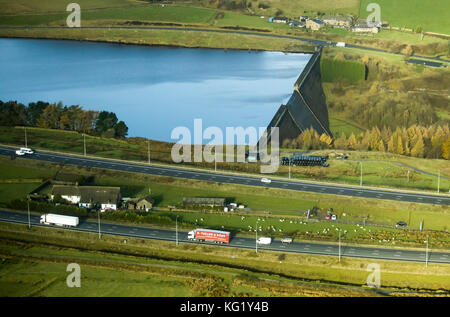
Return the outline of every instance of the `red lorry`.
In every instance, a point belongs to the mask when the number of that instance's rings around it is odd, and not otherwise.
[[[230,239],[230,232],[206,229],[196,229],[194,230],[189,232],[188,235],[188,239],[191,240],[195,241],[204,242],[223,243],[228,244]]]

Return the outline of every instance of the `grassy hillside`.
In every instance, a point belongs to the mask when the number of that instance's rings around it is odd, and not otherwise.
[[[424,31],[429,32],[445,33],[450,35],[450,12],[450,2],[447,0],[435,0],[431,1],[415,0],[379,0],[375,2],[381,6],[381,17],[382,21],[388,21],[390,25],[403,28],[415,29],[418,27],[422,27]],[[368,4],[375,1],[369,0],[361,0],[361,6],[360,11],[361,17],[366,17],[369,13],[365,10]]]

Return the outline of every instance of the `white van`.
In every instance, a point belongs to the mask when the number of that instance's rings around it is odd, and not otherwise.
[[[20,152],[21,151],[25,154],[33,154],[34,152],[32,149],[28,148],[20,148]]]
[[[264,245],[270,245],[272,240],[270,237],[261,237],[257,239],[257,244]]]

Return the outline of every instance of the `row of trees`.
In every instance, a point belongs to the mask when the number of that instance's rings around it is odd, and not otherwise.
[[[76,105],[68,106],[64,106],[61,102],[52,104],[40,101],[30,103],[26,106],[16,101],[5,102],[0,101],[0,125],[5,126],[15,126],[19,125],[37,127],[52,129],[58,129],[76,131],[93,135],[98,135],[106,137],[124,138],[128,133],[128,128],[124,122],[119,120],[114,112],[85,110],[80,106]]]
[[[357,134],[352,133],[347,137],[345,133],[334,139],[325,134],[320,135],[312,128],[306,130],[295,139],[283,141],[283,148],[314,150],[319,149],[339,149],[388,152],[398,154],[423,158],[439,158],[450,159],[450,129],[448,125],[441,126],[436,125],[426,127],[415,125],[408,128],[397,128],[394,130],[385,127],[381,130],[376,127]]]

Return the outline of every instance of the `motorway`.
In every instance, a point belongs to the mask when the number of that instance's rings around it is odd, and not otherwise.
[[[364,247],[349,245],[341,245],[341,257],[353,257],[416,262],[426,262],[426,257],[428,253],[428,263],[435,263],[450,264],[450,253],[440,252],[421,250],[390,249],[386,248]],[[146,227],[125,225],[106,223],[100,223],[101,234],[105,234],[168,241],[176,241],[176,231],[172,230],[157,229]],[[265,250],[322,255],[339,256],[339,245],[334,244],[319,243],[296,241],[290,244],[283,244],[278,240],[274,240],[270,246],[258,246],[258,250]],[[25,224],[28,224],[28,215],[24,213],[0,210],[0,221]],[[251,249],[255,249],[255,238],[235,237],[232,236],[229,245],[219,245],[225,247],[233,247]],[[79,226],[70,230],[86,232],[98,233],[98,223],[94,221],[90,221],[80,220]],[[40,216],[31,213],[30,220],[32,226],[37,226],[50,227],[39,223]],[[198,243],[187,240],[187,232],[178,231],[178,242]]]
[[[269,184],[261,182],[261,178],[254,176],[249,176],[208,171],[192,170],[174,167],[165,167],[154,165],[146,165],[137,163],[114,161],[98,158],[91,158],[74,156],[66,154],[58,154],[43,152],[36,152],[35,154],[23,156],[24,159],[30,159],[55,163],[95,168],[99,168],[127,172],[141,173],[153,175],[180,178],[185,178],[193,180],[205,181],[272,188],[285,189],[323,194],[330,194],[363,198],[381,199],[406,202],[442,205],[450,205],[450,196],[441,194],[441,195],[426,194],[400,191],[347,186],[343,185],[335,185],[297,181],[274,179]],[[9,156],[15,156],[15,149],[6,147],[0,147],[0,155]]]

